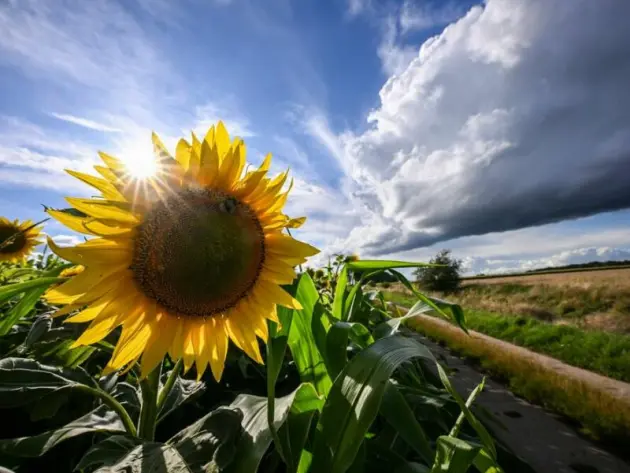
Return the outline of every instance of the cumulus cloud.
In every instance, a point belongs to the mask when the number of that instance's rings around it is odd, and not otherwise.
[[[500,274],[521,271],[526,271],[535,269],[559,267],[575,264],[582,264],[592,262],[598,262],[621,261],[630,260],[630,249],[603,247],[591,247],[587,248],[579,248],[565,251],[545,257],[530,259],[488,259],[477,257],[467,257],[463,258],[463,268],[466,274]]]
[[[630,3],[608,0],[595,3],[589,0],[489,0],[482,6],[473,7],[466,15],[423,44],[414,60],[399,74],[390,78],[380,91],[380,105],[368,116],[369,127],[363,134],[347,133],[337,136],[336,152],[351,181],[349,196],[364,205],[363,227],[353,230],[348,240],[350,245],[376,255],[402,251],[466,235],[477,235],[543,224],[630,206],[630,94],[630,32],[625,21],[630,14]],[[311,130],[312,134],[330,147],[329,131]]]

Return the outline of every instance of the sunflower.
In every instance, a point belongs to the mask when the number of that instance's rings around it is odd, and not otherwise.
[[[157,172],[152,178],[134,179],[122,161],[103,153],[99,153],[106,166],[94,166],[101,178],[69,170],[72,175],[99,190],[102,198],[67,198],[68,202],[79,212],[71,213],[49,209],[48,213],[71,229],[94,237],[73,247],[61,248],[49,239],[50,248],[62,258],[85,267],[84,271],[46,294],[49,304],[68,304],[57,313],[62,315],[81,308],[80,312],[68,318],[67,322],[91,322],[74,346],[94,344],[122,325],[122,331],[105,372],[119,369],[139,359],[143,376],[152,371],[168,352],[173,360],[183,359],[185,371],[195,365],[199,378],[209,365],[215,378],[220,381],[230,340],[256,362],[263,363],[257,339],[268,340],[267,320],[277,322],[276,305],[299,309],[300,303],[279,286],[293,282],[296,275],[294,268],[319,251],[313,247],[294,239],[284,229],[300,227],[305,218],[291,219],[282,212],[290,189],[283,191],[289,171],[272,178],[268,177],[271,155],[256,169],[245,171],[245,143],[239,138],[231,140],[223,124],[219,123],[209,129],[202,142],[193,133],[191,142],[179,140],[174,159],[157,136],[153,134]]]
[[[0,261],[19,262],[23,260],[30,254],[34,247],[42,243],[38,238],[40,235],[41,227],[29,220],[20,223],[17,219],[12,222],[4,217],[0,217]]]

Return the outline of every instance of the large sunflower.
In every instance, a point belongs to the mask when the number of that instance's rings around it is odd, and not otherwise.
[[[29,220],[20,223],[17,219],[12,222],[4,217],[0,217],[0,261],[18,262],[24,260],[32,251],[34,247],[42,243],[38,238],[40,235],[41,227]]]
[[[99,190],[103,197],[93,199],[67,198],[79,215],[48,209],[49,214],[73,230],[96,237],[73,247],[61,248],[49,241],[52,250],[62,258],[85,267],[84,271],[65,283],[50,290],[45,297],[52,304],[69,304],[60,311],[60,315],[82,307],[81,312],[68,318],[68,322],[92,322],[74,345],[94,344],[122,324],[122,331],[106,371],[118,369],[140,358],[143,376],[152,371],[168,352],[173,359],[183,358],[186,371],[195,363],[199,377],[209,364],[216,380],[221,378],[229,340],[255,360],[262,363],[257,337],[266,342],[268,336],[266,319],[277,321],[276,304],[298,309],[301,305],[279,286],[293,281],[296,276],[294,268],[319,251],[283,232],[286,228],[300,227],[305,218],[291,219],[281,213],[289,191],[282,192],[289,171],[272,178],[267,177],[271,159],[269,154],[258,169],[245,172],[245,146],[241,138],[231,141],[223,123],[210,128],[202,142],[192,135],[192,143],[180,139],[174,159],[154,133],[153,140],[158,172],[152,178],[138,180],[129,175],[123,161],[99,152],[106,166],[94,166],[102,178],[71,171],[67,172]]]

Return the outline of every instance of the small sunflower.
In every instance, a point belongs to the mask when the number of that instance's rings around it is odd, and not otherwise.
[[[84,308],[67,322],[91,322],[76,342],[76,346],[95,344],[118,326],[122,326],[121,335],[105,371],[117,370],[139,359],[143,376],[153,370],[167,353],[175,360],[183,358],[186,371],[195,363],[199,377],[209,365],[215,378],[219,381],[223,371],[229,340],[257,362],[262,363],[257,337],[267,342],[267,319],[277,322],[276,305],[300,309],[300,304],[279,286],[293,282],[296,275],[294,268],[319,251],[313,247],[294,239],[282,230],[301,226],[305,218],[291,219],[281,212],[290,191],[282,192],[289,171],[272,178],[267,176],[271,159],[269,154],[259,168],[245,172],[245,144],[239,137],[231,141],[223,123],[209,129],[202,142],[193,133],[191,143],[180,139],[173,159],[155,133],[153,137],[157,173],[150,178],[134,179],[120,160],[99,152],[106,166],[94,167],[102,178],[68,170],[72,175],[98,189],[103,197],[91,199],[67,198],[68,202],[80,213],[74,214],[49,209],[48,213],[71,229],[95,237],[74,247],[62,248],[49,239],[50,248],[62,258],[85,267],[84,271],[47,293],[46,298],[51,304],[68,304],[59,313]]]
[[[33,248],[42,243],[38,238],[40,235],[41,227],[29,220],[20,223],[17,219],[12,222],[4,217],[0,217],[0,261],[19,262],[23,260],[32,252]]]

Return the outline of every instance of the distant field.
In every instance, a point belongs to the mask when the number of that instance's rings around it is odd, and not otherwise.
[[[526,285],[547,284],[556,286],[559,285],[567,285],[585,287],[602,286],[611,284],[619,288],[624,287],[630,289],[630,267],[625,267],[621,268],[600,268],[596,269],[535,273],[527,273],[505,276],[488,276],[472,278],[463,278],[463,286],[475,284],[521,284]]]
[[[567,324],[583,328],[630,334],[630,268],[616,268],[581,271],[569,271],[550,273],[534,273],[488,278],[465,279],[457,293],[447,295],[433,294],[459,303],[467,310],[479,310],[507,316],[526,316],[557,325]],[[402,294],[409,293],[401,285],[392,285],[391,290]]]
[[[523,280],[526,278],[529,282],[533,278],[545,276],[557,276],[562,275],[573,276],[580,273],[589,273],[589,279],[596,273],[600,273],[606,279],[612,277],[630,277],[630,266],[613,266],[611,267],[583,268],[551,270],[542,272],[529,272],[506,275],[491,275],[464,277],[463,280],[467,282],[483,281],[486,282],[494,281],[515,282],[515,280]],[[594,273],[591,277],[590,273]]]

